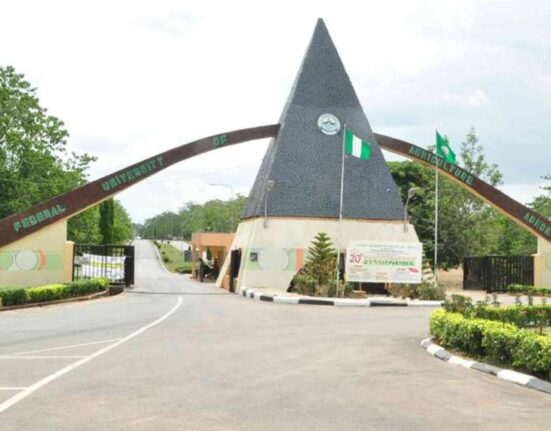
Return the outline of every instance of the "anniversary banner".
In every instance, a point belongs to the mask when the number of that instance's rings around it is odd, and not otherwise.
[[[420,283],[422,274],[422,244],[413,242],[354,241],[348,243],[345,270],[347,282],[398,283]]]

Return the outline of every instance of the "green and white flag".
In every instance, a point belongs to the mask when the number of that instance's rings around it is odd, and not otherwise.
[[[446,162],[450,164],[456,164],[456,156],[446,139],[440,135],[438,131],[436,131],[436,151],[438,155],[445,159]]]
[[[354,135],[350,129],[346,128],[345,131],[345,152],[355,157],[365,160],[369,159],[371,152],[371,145],[369,142],[365,141]]]

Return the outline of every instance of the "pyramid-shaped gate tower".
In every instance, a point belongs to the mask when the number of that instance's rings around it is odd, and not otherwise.
[[[268,180],[274,180],[274,187],[269,196],[268,216],[299,217],[339,217],[341,165],[344,123],[358,136],[372,143],[371,157],[366,161],[353,157],[345,157],[345,172],[343,214],[344,218],[387,220],[403,219],[404,209],[398,190],[393,180],[356,94],[337,51],[324,24],[320,18],[285,107],[280,119],[281,128],[278,135],[270,144],[249,197],[244,218],[264,216],[266,185]],[[341,124],[341,132],[331,136],[322,133],[318,127],[318,117],[327,113],[337,116]]]
[[[343,253],[350,240],[418,241],[413,227],[404,230],[404,208],[398,188],[394,182],[346,71],[324,23],[320,18],[280,119],[280,132],[270,143],[250,194],[246,208],[231,248],[241,252],[237,289],[258,287],[286,290],[294,275],[304,263],[309,245],[317,233],[326,232]],[[366,161],[347,154],[344,159],[343,221],[339,223],[341,172],[343,152],[344,125],[362,139],[371,143],[371,155]],[[320,116],[330,114],[339,120],[341,127],[338,133],[329,135],[322,132],[319,125]],[[229,256],[221,272],[220,283],[230,267]]]

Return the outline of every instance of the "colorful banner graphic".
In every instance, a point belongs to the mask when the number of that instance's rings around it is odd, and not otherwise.
[[[345,269],[347,281],[353,282],[394,283],[412,283],[417,284],[421,282],[422,272],[422,244],[413,242],[354,241],[353,241],[348,244]]]

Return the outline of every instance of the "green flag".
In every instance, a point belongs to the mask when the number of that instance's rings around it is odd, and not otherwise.
[[[345,150],[347,154],[350,154],[362,160],[366,160],[369,159],[371,151],[371,145],[369,142],[365,141],[354,135],[350,129],[346,128],[345,131]]]
[[[456,162],[456,156],[446,139],[440,135],[438,131],[436,131],[436,151],[438,155],[445,159],[446,163],[455,164]]]

